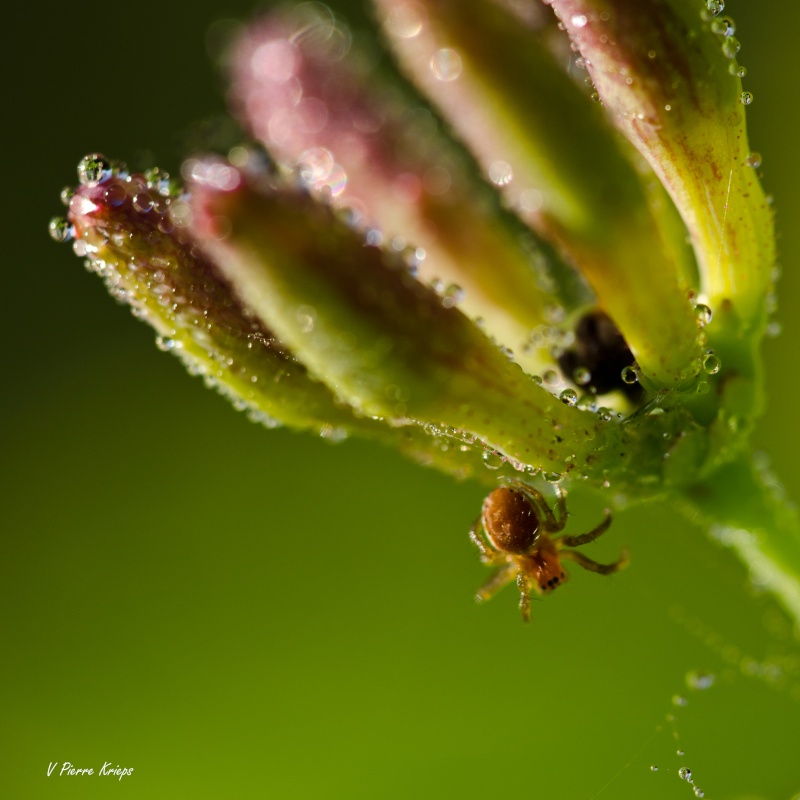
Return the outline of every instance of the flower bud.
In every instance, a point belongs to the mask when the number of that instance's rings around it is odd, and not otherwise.
[[[204,161],[192,165],[191,205],[193,233],[239,296],[308,369],[312,376],[327,384],[334,394],[362,413],[394,420],[395,425],[411,422],[453,429],[468,442],[477,439],[508,457],[560,474],[590,463],[593,451],[607,446],[617,435],[594,414],[572,408],[545,390],[504,355],[466,316],[414,279],[400,256],[370,245],[362,232],[337,219],[333,210],[304,191],[267,176],[250,176],[221,161]]]
[[[476,0],[464,11],[456,0],[414,2],[421,19],[419,32],[408,37],[393,24],[398,6],[389,0],[375,0],[385,27],[408,75],[432,99],[473,152],[490,177],[502,170],[509,179],[498,182],[504,198],[535,230],[556,242],[578,267],[596,293],[599,304],[622,332],[645,376],[656,385],[669,386],[686,376],[699,353],[696,326],[681,277],[685,273],[674,246],[661,244],[665,231],[654,218],[643,183],[628,159],[627,151],[609,129],[602,112],[569,78],[537,35],[492,0]],[[542,201],[532,206],[526,202],[537,191]],[[647,302],[657,305],[661,313],[650,313]]]
[[[690,233],[701,272],[701,291],[714,311],[726,309],[727,324],[735,338],[746,336],[750,330],[761,331],[765,322],[764,303],[774,264],[773,219],[756,173],[761,158],[752,159],[746,134],[745,108],[753,96],[743,91],[735,59],[738,46],[732,48],[727,26],[712,26],[713,12],[724,5],[676,0],[642,5],[631,0],[548,0],[585,60],[597,90],[618,128],[641,152],[670,193]]]
[[[480,319],[490,336],[513,351],[518,362],[533,372],[546,367],[541,354],[530,346],[530,332],[547,322],[546,308],[585,304],[590,297],[574,270],[559,259],[551,247],[539,242],[503,209],[464,152],[441,135],[440,124],[409,90],[401,87],[374,53],[350,43],[349,31],[321,7],[308,4],[257,21],[239,38],[229,56],[232,104],[249,129],[278,160],[294,166],[311,191],[327,196],[334,205],[347,207],[377,229],[371,235],[388,246],[412,251],[421,280],[436,286],[473,319]]]

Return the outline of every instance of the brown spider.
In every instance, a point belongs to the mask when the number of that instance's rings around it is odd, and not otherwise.
[[[562,559],[572,560],[585,569],[605,576],[621,569],[628,563],[627,551],[623,551],[619,559],[612,564],[601,564],[570,548],[579,547],[595,540],[607,530],[611,522],[611,513],[606,509],[604,521],[582,535],[551,538],[550,534],[562,531],[568,518],[563,490],[556,485],[557,517],[539,491],[519,481],[510,481],[508,486],[496,488],[485,498],[481,515],[469,531],[470,538],[480,551],[481,561],[488,565],[502,565],[495,575],[481,587],[476,596],[478,602],[486,601],[514,579],[521,594],[520,607],[524,622],[530,621],[530,595],[531,589],[542,596],[568,580],[568,576],[561,564]]]

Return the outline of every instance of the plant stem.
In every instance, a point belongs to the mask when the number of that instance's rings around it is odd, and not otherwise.
[[[750,571],[753,581],[773,595],[800,627],[800,521],[796,508],[787,498],[783,488],[767,468],[758,464],[751,454],[745,451],[733,462],[720,468],[708,479],[691,487],[684,495],[683,511],[695,521],[705,526],[713,537],[734,550]]]

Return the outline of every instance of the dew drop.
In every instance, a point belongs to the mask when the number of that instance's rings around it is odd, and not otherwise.
[[[612,419],[613,413],[609,408],[605,407],[601,407],[597,409],[597,413],[601,421],[607,422]]]
[[[500,468],[504,462],[503,456],[497,450],[491,450],[483,453],[482,458],[485,466],[489,469],[495,470]]]
[[[683,757],[685,754],[684,750],[680,749],[677,749],[676,751],[676,755]]]
[[[553,484],[557,484],[561,482],[564,476],[560,473],[554,472],[547,472],[543,474],[544,480],[548,482]]]
[[[705,795],[704,791],[698,787],[694,787],[694,792],[695,796],[699,798],[703,798]]]
[[[704,395],[709,393],[710,387],[707,381],[701,380],[697,385],[696,390],[697,395]]]
[[[122,185],[115,182],[108,186],[104,193],[104,199],[111,207],[118,207],[124,204],[127,198],[127,193]]]
[[[678,775],[681,779],[686,781],[691,782],[692,778],[692,773],[690,769],[685,767],[683,767],[678,770]]]
[[[133,199],[132,203],[135,210],[140,213],[147,213],[153,209],[153,200],[151,196],[147,191],[136,193]]]
[[[687,686],[692,689],[700,691],[705,690],[713,686],[716,680],[716,676],[712,673],[696,671],[690,671],[686,677]]]
[[[741,92],[740,100],[744,105],[748,105],[752,104],[754,98],[752,93],[748,91]]]
[[[497,186],[505,186],[509,184],[513,177],[513,171],[511,166],[507,161],[498,160],[491,164],[488,172],[490,180]]]
[[[348,177],[346,172],[343,167],[338,164],[334,164],[331,169],[329,174],[325,180],[317,183],[317,188],[322,192],[323,196],[327,194],[332,197],[337,197],[343,193],[347,185]]]
[[[679,707],[683,707],[688,705],[688,701],[684,696],[676,694],[672,698],[672,704]]]
[[[443,293],[442,304],[445,308],[452,308],[459,304],[463,300],[465,293],[463,289],[457,284],[454,283],[447,286]]]
[[[520,193],[519,204],[522,211],[535,213],[542,209],[544,201],[544,197],[541,191],[534,189],[527,189]]]
[[[734,36],[728,36],[722,44],[722,52],[727,58],[734,59],[739,52],[741,48],[740,42]]]
[[[576,405],[578,398],[577,392],[571,388],[567,388],[562,391],[560,395],[560,398],[563,403],[567,405],[572,406]]]
[[[54,241],[59,242],[67,242],[72,236],[72,230],[69,221],[63,217],[55,217],[50,220],[48,227],[49,234]]]
[[[710,323],[712,318],[712,311],[706,304],[698,304],[694,307],[695,317],[700,327],[704,327]]]
[[[659,769],[660,768],[656,765],[652,765],[651,764],[650,769],[653,772],[657,772]]]
[[[69,186],[65,186],[60,193],[60,199],[63,205],[68,207],[73,196],[74,196],[75,192],[73,188]]]
[[[705,6],[707,11],[713,15],[713,16],[717,16],[723,12],[725,7],[725,4],[723,0],[706,0]]]
[[[747,68],[734,62],[729,65],[728,70],[731,75],[741,78],[745,77],[747,74]]]
[[[296,318],[301,332],[306,334],[313,332],[316,322],[316,310],[314,307],[307,305],[300,305],[296,312]]]
[[[462,71],[462,61],[457,51],[449,48],[442,48],[432,56],[430,64],[431,69],[435,77],[439,80],[445,82],[449,82],[457,79],[460,75]]]
[[[143,175],[148,186],[148,188],[152,189],[161,194],[167,194],[166,187],[169,187],[169,174],[156,166],[145,171]]]
[[[735,26],[734,22],[731,18],[726,16],[717,18],[712,21],[710,26],[713,33],[726,37],[732,37],[735,33]]]
[[[587,16],[583,14],[577,14],[572,16],[571,21],[573,26],[579,29],[585,27],[588,22]]]
[[[100,154],[94,153],[86,156],[80,161],[77,169],[79,182],[84,186],[93,187],[97,185],[111,177],[111,164],[105,157]]]
[[[717,374],[721,367],[721,362],[719,358],[712,353],[708,353],[703,360],[703,368],[706,373],[712,375]]]
[[[543,378],[544,382],[550,386],[556,386],[560,381],[560,377],[557,371],[551,369],[547,369],[543,374]]]
[[[298,160],[298,167],[300,175],[303,181],[309,184],[314,184],[326,180],[329,176],[334,166],[335,162],[333,155],[328,149],[321,147],[317,147],[309,149],[302,153]]]
[[[180,348],[180,343],[173,339],[168,337],[157,336],[155,342],[158,349],[164,352],[168,352]]]
[[[385,24],[389,31],[401,38],[406,39],[416,37],[420,32],[422,28],[422,13],[420,8],[412,3],[400,5],[392,10],[386,19]]]
[[[624,383],[629,385],[636,384],[639,379],[638,372],[636,368],[632,366],[627,366],[622,369],[621,374],[621,378]]]
[[[760,153],[756,152],[751,152],[747,157],[745,161],[746,166],[753,168],[759,168],[762,164],[762,157]]]
[[[584,386],[590,383],[592,378],[591,373],[586,367],[577,367],[573,373],[573,379],[576,384],[580,386]]]

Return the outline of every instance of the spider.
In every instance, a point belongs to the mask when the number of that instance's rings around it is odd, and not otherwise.
[[[593,541],[608,530],[612,517],[607,509],[603,521],[586,533],[575,536],[562,536],[551,538],[550,534],[562,531],[568,518],[564,492],[559,486],[555,487],[557,503],[555,514],[539,491],[519,481],[509,481],[509,485],[494,489],[485,499],[481,515],[470,529],[469,536],[480,552],[481,561],[485,564],[501,566],[495,575],[479,589],[475,599],[479,602],[485,601],[514,579],[521,595],[520,608],[524,622],[530,621],[530,590],[542,595],[548,593],[569,579],[560,560],[569,559],[585,569],[603,575],[611,574],[623,568],[629,561],[625,550],[615,563],[601,564],[572,549]]]

